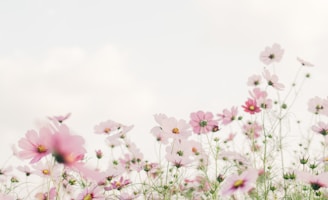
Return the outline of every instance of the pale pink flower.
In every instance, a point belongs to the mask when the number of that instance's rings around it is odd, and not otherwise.
[[[106,144],[111,148],[114,148],[121,145],[123,141],[122,140],[122,139],[119,134],[115,134],[108,136],[105,140]]]
[[[310,67],[314,67],[314,65],[313,64],[302,59],[298,57],[297,56],[297,60],[301,63],[302,66]]]
[[[245,123],[242,128],[244,134],[251,139],[255,139],[259,137],[260,135],[261,130],[262,132],[262,126],[261,126],[255,121],[256,122],[252,122],[248,121],[250,122]]]
[[[280,46],[280,45],[275,43],[275,44],[272,45],[272,47],[266,47],[265,50],[260,53],[260,59],[264,64],[268,65],[274,62],[280,62],[284,53],[284,51]]]
[[[327,99],[323,99],[317,96],[309,100],[308,105],[308,109],[311,113],[318,114],[322,114],[328,116],[328,101]]]
[[[222,111],[222,114],[217,114],[218,118],[219,116],[219,121],[222,121],[222,124],[225,125],[229,124],[230,123],[236,119],[237,117],[238,112],[238,108],[234,106],[230,109],[231,110],[225,109]]]
[[[247,85],[250,86],[257,86],[261,84],[262,78],[260,75],[253,75],[249,77],[248,80]]]
[[[71,116],[71,113],[67,113],[67,114],[63,116],[63,115],[56,116],[50,117],[48,117],[48,119],[61,123],[66,120]]]
[[[158,143],[167,144],[168,142],[168,138],[162,128],[158,126],[154,127],[151,130],[152,135],[154,135],[156,139],[156,141],[160,142]]]
[[[311,188],[314,190],[318,190],[322,187],[328,188],[328,172],[324,172],[320,174],[316,175],[314,175],[310,173],[302,171],[297,171],[296,174],[296,179],[300,181],[305,183],[310,184]]]
[[[118,130],[118,129],[120,126],[120,124],[116,122],[111,120],[106,120],[108,121],[102,122],[98,125],[97,125],[94,127],[95,133],[100,134],[109,134],[114,131]]]
[[[56,187],[55,189],[54,187],[50,189],[49,192],[39,193],[36,194],[35,197],[37,200],[54,200],[57,194],[56,193]]]
[[[39,134],[35,131],[31,130],[26,133],[25,138],[20,139],[19,142],[19,147],[23,150],[18,153],[20,158],[27,159],[33,158],[30,162],[31,163],[35,163],[39,161],[42,157],[46,156],[51,153],[52,137],[52,133],[49,129],[44,127],[40,129]]]
[[[232,175],[226,178],[223,184],[222,185],[220,192],[221,192],[222,196],[226,196],[231,195],[237,192],[247,193],[251,190],[256,186],[256,181],[258,177],[258,170],[254,169],[248,169],[241,174],[239,175]]]
[[[257,100],[248,98],[248,100],[244,103],[246,104],[242,106],[244,109],[244,111],[250,113],[250,114],[254,114],[260,112],[261,110],[258,106],[256,101]]]
[[[252,92],[250,92],[250,94],[253,98],[257,100],[257,104],[263,109],[271,109],[272,107],[272,100],[267,98],[267,92],[265,91],[263,91],[259,88],[254,88]]]
[[[190,158],[193,153],[193,148],[189,146],[189,143],[184,140],[182,141],[184,142],[180,142],[176,140],[172,143],[172,144],[166,147],[166,154],[165,158],[175,166],[178,168],[184,166],[185,166],[193,161],[191,158]]]
[[[161,127],[162,125],[163,120],[164,120],[168,118],[165,114],[160,114],[162,113],[158,114],[155,114],[154,117],[155,120]]]
[[[272,74],[268,71],[270,70],[264,69],[263,76],[267,81],[267,84],[272,87],[278,90],[283,90],[285,86],[281,83],[278,83],[278,79],[279,80],[277,75],[273,74],[271,75]]]
[[[11,174],[13,170],[13,167],[11,166],[9,166],[5,168],[0,168],[0,183],[3,182],[5,182],[7,179]]]
[[[115,180],[111,181],[110,186],[106,187],[103,188],[107,191],[117,189],[115,190],[120,190],[124,187],[130,184],[131,183],[130,179],[125,179],[122,175],[119,180]]]
[[[22,166],[18,166],[17,169],[22,172],[27,176],[30,176],[32,172],[31,171],[30,167],[26,165]]]
[[[2,194],[0,191],[0,199],[3,200],[14,200],[17,199],[13,196],[8,194]]]
[[[60,177],[61,173],[61,170],[59,165],[50,166],[48,163],[39,162],[35,165],[33,165],[33,167],[35,170],[33,173],[40,176],[44,178],[49,177],[55,178]]]
[[[318,123],[316,127],[314,124],[311,128],[314,132],[318,133],[324,136],[327,136],[328,134],[328,123],[325,123],[321,121],[319,122]]]
[[[86,188],[78,195],[77,200],[104,200],[106,199],[104,195],[104,190],[102,188],[95,185],[93,185]]]
[[[190,122],[189,122],[192,127],[194,132],[198,134],[208,133],[209,132],[213,130],[213,128],[218,126],[218,122],[214,120],[213,119],[213,115],[211,112],[207,112],[205,113],[202,111],[198,111],[198,112],[189,114],[191,119]]]
[[[180,140],[182,139],[186,139],[191,135],[190,126],[186,121],[181,119],[179,120],[176,119],[172,117],[165,119],[162,122],[162,128],[165,133],[167,136],[167,137]]]

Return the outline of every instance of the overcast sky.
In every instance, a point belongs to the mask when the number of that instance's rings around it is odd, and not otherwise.
[[[189,114],[198,110],[211,111],[216,114],[223,109],[234,105],[241,106],[248,96],[246,84],[248,77],[254,73],[261,74],[263,65],[259,60],[259,53],[267,46],[278,43],[286,50],[282,63],[277,65],[288,80],[299,66],[295,58],[299,56],[315,64],[312,74],[311,86],[305,88],[308,93],[307,98],[317,95],[327,97],[328,71],[327,53],[328,49],[328,2],[324,0],[311,1],[305,0],[278,0],[274,1],[256,0],[180,0],[154,1],[150,0],[110,1],[60,0],[56,1],[40,0],[23,1],[1,0],[0,5],[0,129],[2,136],[0,143],[0,162],[10,153],[10,145],[16,142],[30,129],[35,129],[48,116],[73,113],[67,123],[73,130],[87,138],[94,137],[93,127],[100,122],[110,119],[129,125],[136,125],[130,134],[142,148],[153,148],[143,144],[154,141],[148,131],[156,124],[153,118],[154,114],[161,113],[189,120]]]

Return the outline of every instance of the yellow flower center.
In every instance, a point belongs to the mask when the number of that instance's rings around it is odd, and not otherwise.
[[[244,180],[238,180],[236,181],[235,181],[233,185],[235,189],[236,188],[237,188],[243,185],[244,184]]]
[[[37,148],[37,152],[39,153],[43,153],[47,151],[47,148],[45,146],[41,145],[40,144]]]
[[[110,128],[106,128],[105,127],[104,132],[108,134],[109,132],[110,134],[111,129]]]
[[[249,109],[253,111],[254,109],[255,111],[255,107],[252,105],[248,107],[250,108]]]
[[[45,175],[49,175],[50,173],[51,172],[47,169],[43,169],[45,170],[42,170],[42,173]]]
[[[180,133],[178,128],[173,128],[172,131],[173,134],[179,134]]]
[[[93,199],[91,194],[87,194],[83,199],[84,200],[92,200]]]
[[[193,153],[197,153],[198,151],[196,147],[192,147],[192,151]]]

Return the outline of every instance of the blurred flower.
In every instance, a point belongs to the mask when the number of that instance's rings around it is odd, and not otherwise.
[[[324,136],[328,135],[328,123],[325,123],[321,121],[319,122],[318,122],[317,126],[313,125],[311,129],[315,132],[320,134]]]
[[[217,114],[218,118],[219,116],[219,121],[223,121],[222,122],[223,125],[227,125],[233,121],[237,118],[238,110],[238,108],[234,106],[230,109],[231,110],[225,109],[222,111],[222,114]]]
[[[310,184],[311,188],[314,190],[318,190],[322,187],[328,188],[328,172],[324,172],[320,174],[316,175],[311,174],[307,172],[301,171],[297,171],[296,174],[296,179],[302,182],[304,182]]]
[[[261,79],[262,79],[260,75],[252,75],[252,76],[248,78],[248,80],[247,85],[250,86],[257,86],[261,83]]]
[[[78,195],[77,200],[104,200],[105,198],[104,194],[103,193],[103,189],[100,187],[92,185],[92,186],[87,187]]]
[[[239,175],[232,175],[226,178],[222,185],[220,192],[221,192],[222,196],[226,196],[231,195],[239,191],[240,192],[246,193],[248,192],[255,187],[257,178],[258,178],[258,170],[254,169],[248,169],[241,174]]]
[[[318,114],[322,114],[328,116],[328,99],[323,99],[317,96],[315,97],[310,99],[308,103],[308,109],[311,113]]]
[[[95,133],[98,134],[110,134],[112,132],[117,130],[120,126],[120,124],[116,122],[111,120],[106,120],[108,121],[102,122],[100,124],[95,126],[94,129]]]
[[[71,113],[68,113],[64,116],[60,116],[62,115],[58,116],[48,117],[48,119],[61,123],[66,120],[70,117]]]
[[[302,59],[298,57],[297,56],[297,60],[302,64],[300,65],[308,67],[313,67],[314,65],[313,64]]]
[[[284,89],[284,85],[282,83],[278,83],[278,76],[274,74],[272,76],[271,73],[270,74],[269,70],[265,69],[263,73],[263,77],[267,80],[267,84],[272,87],[278,90],[282,90]]]
[[[275,43],[275,44],[272,45],[272,47],[266,47],[265,50],[260,53],[260,59],[264,64],[268,65],[274,62],[280,62],[284,53],[284,51],[280,46],[280,45]]]
[[[202,111],[198,111],[198,112],[189,114],[191,119],[190,122],[189,122],[192,127],[194,132],[198,134],[208,133],[208,132],[212,131],[214,126],[218,126],[218,122],[214,120],[213,119],[213,115],[211,112],[207,112],[205,113]]]
[[[37,193],[35,196],[36,200],[54,200],[56,196],[56,188],[52,187],[54,188],[51,188],[48,192],[42,193]]]

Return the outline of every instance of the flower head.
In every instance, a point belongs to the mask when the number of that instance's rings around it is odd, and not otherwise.
[[[318,115],[321,114],[328,116],[328,99],[323,99],[317,96],[309,100],[308,105],[308,110],[313,113]]]
[[[308,67],[313,67],[314,65],[313,64],[302,59],[298,57],[297,56],[297,60],[302,64],[300,65]]]
[[[222,124],[225,125],[229,124],[230,123],[236,119],[238,112],[238,108],[234,106],[235,107],[232,107],[229,111],[228,109],[224,109],[222,112],[222,114],[217,114],[218,118],[219,116],[219,121],[222,121]]]
[[[280,62],[284,53],[284,51],[280,46],[280,45],[275,43],[275,44],[272,45],[272,47],[266,47],[265,50],[260,53],[260,59],[264,64],[268,65],[274,62]]]
[[[241,107],[243,107],[245,112],[247,112],[251,114],[254,114],[260,112],[261,110],[257,105],[257,103],[255,99],[250,99],[250,98],[244,103],[246,104]]]
[[[70,117],[71,113],[67,113],[67,114],[63,116],[63,115],[54,116],[52,117],[48,117],[48,119],[61,123],[66,120]]]
[[[19,142],[19,147],[23,150],[18,153],[19,157],[24,159],[28,159],[31,158],[33,159],[29,162],[31,163],[35,163],[39,161],[42,157],[47,156],[50,152],[51,154],[52,137],[52,133],[50,129],[46,128],[41,128],[39,134],[35,131],[31,130],[26,133],[25,138],[20,139]]]
[[[283,90],[285,86],[281,83],[278,83],[278,76],[274,74],[270,75],[272,74],[268,71],[270,70],[265,69],[263,73],[263,77],[267,80],[267,84],[272,87],[278,90]]]
[[[221,188],[221,192],[222,196],[226,196],[231,195],[238,191],[246,193],[248,192],[255,187],[256,182],[258,175],[258,170],[254,169],[248,169],[241,174],[239,175],[232,175],[226,178]]]
[[[328,134],[328,124],[321,121],[319,122],[318,122],[317,126],[313,125],[312,128],[313,131],[320,134],[324,136],[327,136]]]
[[[199,111],[195,113],[191,113],[190,115],[191,121],[190,119],[190,124],[192,127],[194,132],[198,134],[207,133],[213,130],[214,126],[218,126],[218,122],[214,120],[213,119],[213,114],[210,112],[208,112],[204,113],[203,111]]]

